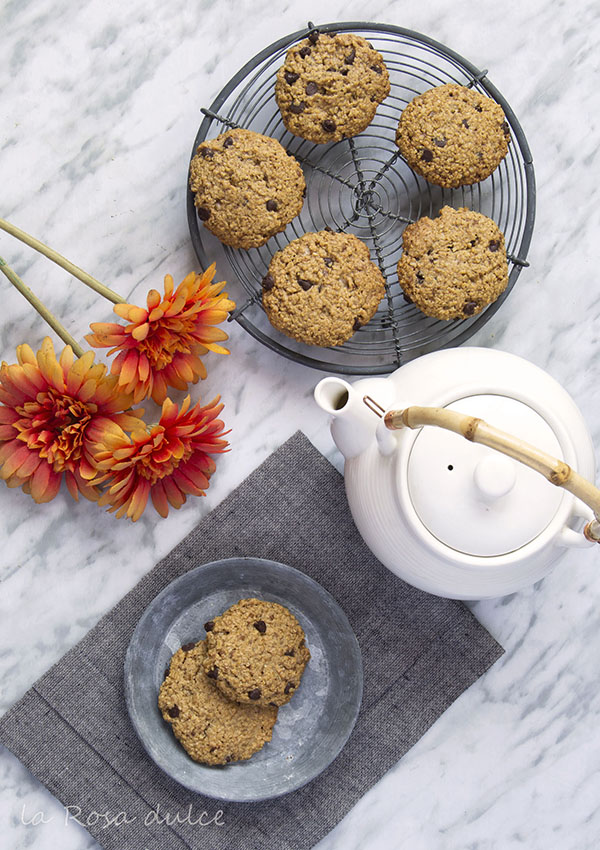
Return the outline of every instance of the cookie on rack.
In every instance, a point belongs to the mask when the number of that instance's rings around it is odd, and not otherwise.
[[[310,655],[303,630],[295,616],[281,604],[252,598],[241,600],[205,625],[207,632],[207,653],[203,663],[205,672],[227,698],[245,705],[275,707],[287,703],[296,691]]]
[[[370,124],[378,106],[390,92],[389,75],[381,55],[363,37],[350,33],[332,33],[320,34],[315,29],[309,36],[289,49],[284,64],[277,73],[275,97],[285,125],[291,133],[318,144],[336,141],[358,134]]]
[[[193,760],[207,764],[216,765],[247,759],[262,748],[271,738],[278,711],[275,706],[242,705],[227,698],[204,673],[203,665],[206,655],[206,640],[195,644],[184,646],[173,655],[168,672],[159,692],[158,704],[164,720],[169,723],[175,736]]]
[[[190,167],[190,187],[195,196],[194,200],[198,217],[207,229],[225,244],[235,248],[248,249],[264,245],[271,236],[284,230],[287,225],[301,211],[305,190],[305,180],[299,164],[275,139],[244,129],[232,129],[211,140],[205,141],[198,147]]]
[[[396,133],[396,143],[410,167],[430,182],[445,188],[454,188],[479,182],[486,178],[496,169],[507,153],[510,139],[510,130],[501,106],[494,100],[476,91],[457,84],[447,84],[435,87],[413,98],[402,113]]]
[[[445,320],[474,316],[499,297],[508,284],[508,270],[504,236],[494,221],[481,213],[464,208],[456,209],[445,205],[436,218],[423,217],[405,228],[402,239],[403,251],[397,266],[399,282],[406,296],[426,315]]]
[[[310,345],[333,346],[342,344],[373,317],[385,292],[384,279],[379,269],[371,260],[368,246],[354,235],[323,230],[301,236],[276,253],[271,260],[268,271],[262,282],[262,303],[271,324],[278,330],[290,337]]]

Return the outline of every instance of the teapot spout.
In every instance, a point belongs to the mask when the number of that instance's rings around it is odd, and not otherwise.
[[[346,459],[357,457],[373,442],[379,419],[363,404],[363,394],[343,379],[335,377],[326,377],[318,383],[314,391],[314,398],[319,407],[333,418],[331,425],[331,433],[337,447]]]

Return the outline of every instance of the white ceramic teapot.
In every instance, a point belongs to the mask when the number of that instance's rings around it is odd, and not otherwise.
[[[492,349],[465,347],[428,354],[406,364],[388,377],[364,378],[351,385],[338,377],[323,378],[314,391],[319,406],[334,417],[331,426],[334,441],[344,456],[347,497],[356,526],[371,550],[387,567],[409,583],[431,593],[451,598],[472,599],[505,595],[538,581],[571,546],[589,546],[600,538],[600,492],[593,485],[595,465],[592,441],[580,412],[567,392],[544,371],[520,357]]]

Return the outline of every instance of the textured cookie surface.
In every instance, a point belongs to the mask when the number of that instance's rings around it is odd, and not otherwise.
[[[377,107],[390,91],[389,76],[381,55],[362,37],[349,33],[331,35],[314,33],[289,49],[283,66],[278,71],[275,90],[275,96],[286,128],[296,135],[318,144],[353,136],[365,129],[374,117]]]
[[[299,686],[300,680],[310,656],[303,629],[290,611],[277,603],[251,598],[241,600],[207,624],[207,654],[204,663],[205,672],[228,698],[246,705],[264,706],[283,705],[289,701]]]
[[[503,292],[509,281],[504,236],[493,220],[480,213],[463,208],[456,210],[446,205],[435,220],[425,217],[406,227],[402,237],[403,253],[398,264],[398,279],[406,295],[426,315],[442,319],[464,318],[477,314]]]
[[[373,317],[385,292],[383,276],[377,266],[371,261],[368,246],[354,235],[321,231],[307,234],[293,241],[273,256],[267,274],[263,280],[263,306],[272,325],[285,334],[307,344],[325,346],[342,344]]]
[[[234,761],[247,759],[270,741],[278,710],[273,706],[243,705],[230,701],[204,673],[203,665],[206,655],[206,641],[178,650],[172,657],[168,673],[159,691],[158,705],[164,719],[171,724],[174,734],[193,760],[212,765],[225,764]]]
[[[489,97],[457,84],[448,84],[433,88],[414,98],[403,111],[396,134],[396,142],[407,162],[416,172],[434,184],[449,188],[476,183],[488,177],[497,167],[508,151],[510,131],[501,106]]]
[[[245,129],[233,129],[199,145],[190,167],[190,188],[195,194],[195,204],[198,216],[206,228],[224,243],[235,248],[247,249],[263,245],[273,235],[283,230],[302,208],[305,183],[302,171],[297,161],[287,153],[277,140]]]

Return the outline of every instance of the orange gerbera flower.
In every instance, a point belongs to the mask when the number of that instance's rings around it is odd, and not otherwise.
[[[130,323],[125,326],[115,323],[94,323],[90,325],[92,333],[85,338],[94,347],[110,347],[109,355],[119,352],[112,364],[111,372],[118,376],[120,387],[133,394],[134,403],[150,395],[158,405],[165,400],[168,386],[184,391],[188,385],[206,377],[206,370],[199,356],[210,351],[226,354],[230,353],[216,342],[227,339],[226,332],[214,326],[225,320],[235,305],[222,290],[226,282],[211,284],[216,269],[213,263],[201,276],[191,272],[174,291],[174,280],[169,274],[164,277],[164,297],[156,290],[149,290],[146,309],[130,304],[116,304],[113,312]]]
[[[98,501],[99,505],[110,505],[110,512],[116,511],[117,519],[127,514],[134,522],[143,514],[149,495],[157,512],[166,518],[170,507],[179,508],[185,503],[187,495],[203,496],[209,485],[209,479],[215,469],[215,462],[209,455],[226,451],[228,444],[222,437],[224,424],[217,417],[223,407],[218,397],[205,406],[197,404],[190,409],[190,397],[186,396],[180,410],[168,397],[164,402],[159,424],[138,428],[128,435],[117,425],[106,420],[93,427],[95,463],[100,471],[93,484],[107,483],[107,489]]]
[[[75,360],[71,346],[66,346],[58,361],[51,340],[47,336],[36,356],[29,345],[24,344],[17,347],[18,364],[9,365],[3,362],[0,371],[0,476],[10,488],[20,486],[38,503],[50,501],[58,492],[63,475],[71,495],[77,500],[79,492],[95,501],[99,496],[99,490],[89,482],[97,473],[89,448],[89,427],[100,424],[134,428],[144,410],[127,413],[119,412],[130,405],[131,396],[118,387],[117,379],[106,375],[106,366],[94,363],[94,353],[90,351]]]

